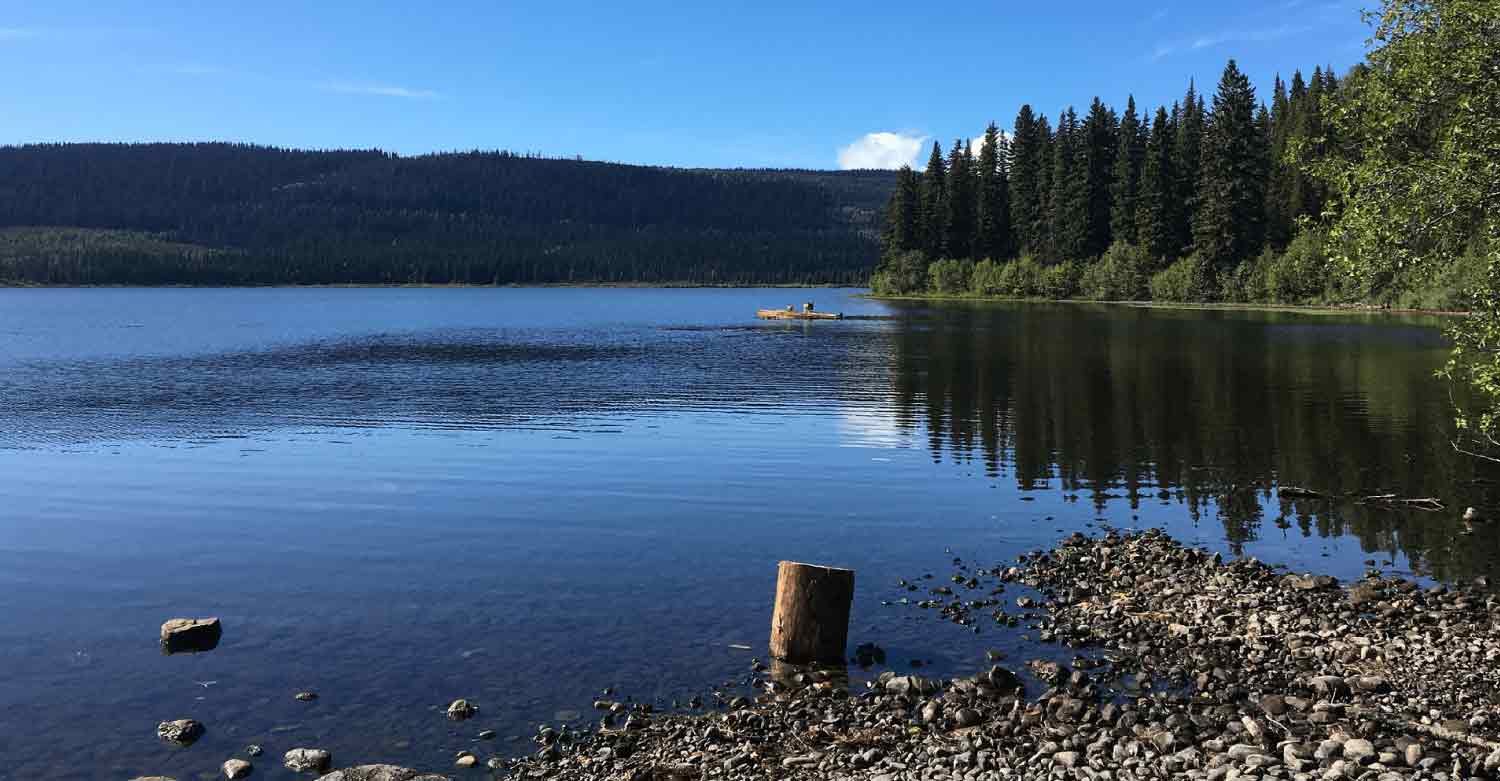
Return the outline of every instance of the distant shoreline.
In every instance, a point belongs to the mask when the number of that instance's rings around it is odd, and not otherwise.
[[[1264,312],[1282,312],[1308,314],[1368,314],[1423,315],[1449,317],[1468,317],[1469,311],[1397,308],[1365,304],[1287,304],[1217,303],[1134,301],[1106,301],[1094,300],[926,295],[878,295],[870,293],[858,297],[879,301],[922,301],[992,303],[1049,303],[1079,305],[1107,305],[1147,309]]]

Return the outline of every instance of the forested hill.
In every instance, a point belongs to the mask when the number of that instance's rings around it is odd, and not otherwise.
[[[191,144],[57,144],[0,148],[0,282],[50,284],[228,284],[423,283],[429,284],[648,283],[754,284],[864,282],[876,256],[879,215],[894,183],[894,171],[710,170],[674,169],[482,152],[403,157],[375,150],[301,151],[240,144]]]

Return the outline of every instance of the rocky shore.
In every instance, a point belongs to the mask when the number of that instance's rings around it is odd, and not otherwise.
[[[1076,533],[1053,551],[1025,555],[1016,565],[961,572],[924,605],[960,622],[1025,623],[1042,643],[1046,658],[1012,669],[997,666],[976,676],[947,681],[888,672],[852,693],[834,671],[770,669],[757,675],[755,698],[737,697],[724,711],[705,715],[665,715],[601,700],[601,729],[586,732],[541,728],[530,757],[487,762],[499,776],[523,779],[869,779],[883,781],[1010,778],[1145,779],[1500,779],[1500,602],[1481,585],[1427,588],[1374,573],[1350,585],[1325,576],[1288,573],[1251,559],[1224,561],[1217,555],[1184,547],[1162,533],[1110,533],[1092,539]],[[1045,597],[1014,600],[1021,613],[1007,613],[1000,598],[1009,583],[1031,588]]]

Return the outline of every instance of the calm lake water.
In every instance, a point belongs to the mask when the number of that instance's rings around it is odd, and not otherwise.
[[[742,683],[752,657],[764,655],[778,559],[849,565],[859,572],[850,643],[877,641],[898,670],[920,658],[938,675],[982,667],[984,648],[1008,648],[1014,660],[1063,652],[990,627],[976,635],[895,601],[906,595],[895,579],[951,575],[954,556],[991,567],[1081,528],[1161,526],[1196,544],[1350,578],[1367,567],[1452,581],[1496,570],[1497,533],[1460,534],[1462,507],[1496,503],[1495,477],[1448,447],[1448,387],[1431,376],[1445,356],[1437,321],[1389,317],[1174,311],[1079,305],[893,305],[852,297],[859,291],[695,290],[268,289],[260,290],[0,290],[0,778],[126,779],[142,773],[206,779],[248,743],[265,745],[256,778],[292,778],[278,760],[292,746],[328,747],[339,765],[385,760],[445,771],[457,749],[512,755],[540,722],[593,717],[587,705],[604,687],[665,704]],[[1451,510],[1434,514],[1276,499],[1277,482],[1333,491],[1440,497]],[[161,657],[156,632],[167,617],[221,616],[225,640],[210,654]],[[823,308],[873,318],[792,324],[755,322],[753,310],[811,297]],[[208,736],[183,751],[155,739],[158,720],[192,717],[208,725]],[[479,703],[480,717],[455,726],[441,712],[457,696]],[[292,699],[303,688],[322,695],[312,704]]]

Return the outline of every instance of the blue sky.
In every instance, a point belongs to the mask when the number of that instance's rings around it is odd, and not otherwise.
[[[1234,57],[1264,92],[1274,74],[1331,63],[1340,72],[1362,58],[1367,29],[1358,12],[1372,0],[1276,0],[1229,3],[1171,2],[965,3],[929,13],[916,4],[875,2],[389,2],[122,3],[0,0],[0,142],[159,140],[231,140],[300,147],[377,147],[406,154],[480,148],[679,166],[815,167],[897,163],[925,141],[977,135],[992,118],[1006,128],[1025,101],[1052,117],[1065,105],[1085,106],[1095,94],[1122,109],[1127,93],[1152,106],[1179,97],[1191,76],[1211,90],[1227,58]]]

